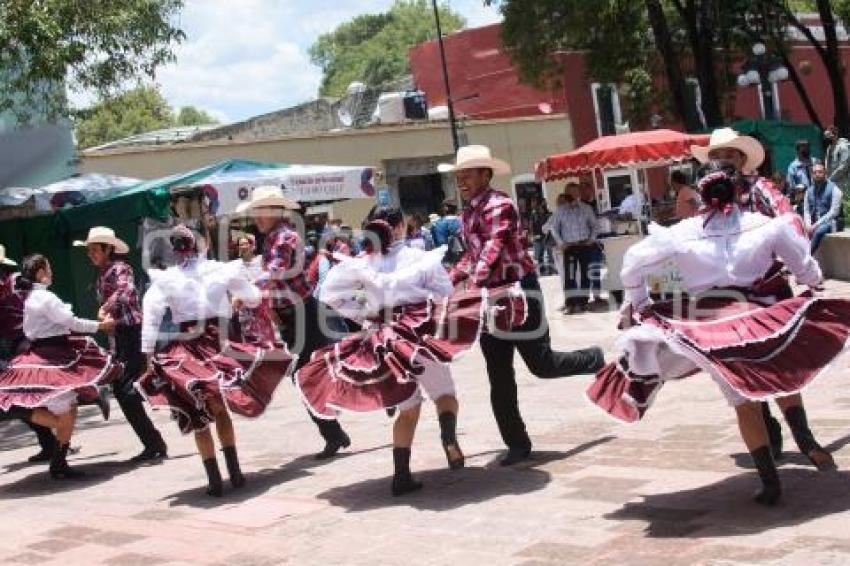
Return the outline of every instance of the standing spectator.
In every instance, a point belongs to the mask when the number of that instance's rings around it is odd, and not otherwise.
[[[543,228],[551,215],[545,203],[542,199],[534,199],[531,205],[531,209],[529,213],[529,222],[535,261],[540,275],[546,274],[546,269],[547,263],[545,262],[547,251],[545,244],[546,235]]]
[[[565,304],[567,315],[585,311],[589,298],[589,275],[593,249],[596,245],[596,215],[592,208],[579,199],[579,184],[571,183],[566,186],[566,204],[557,211],[552,230],[553,237],[564,254],[564,272],[567,283],[565,287]]]
[[[832,125],[827,128],[824,134],[824,138],[826,143],[826,154],[825,158],[826,174],[829,180],[836,185],[844,194],[850,186],[850,141],[840,136],[837,126]]]
[[[811,253],[814,254],[827,234],[844,229],[844,220],[842,206],[842,193],[838,186],[827,178],[826,167],[820,163],[816,163],[812,169],[814,181],[814,187],[806,193],[804,203],[804,213],[803,218],[806,229],[811,239]]]
[[[408,246],[428,251],[434,248],[434,242],[430,230],[424,226],[423,218],[417,213],[409,215],[407,223],[407,236],[406,240]]]
[[[789,164],[787,175],[787,185],[789,188],[795,188],[799,185],[803,185],[807,192],[811,190],[813,185],[812,169],[813,163],[810,152],[810,145],[807,140],[801,139],[796,142],[796,148],[797,158]]]
[[[673,171],[670,178],[671,184],[676,193],[675,217],[679,219],[689,218],[697,215],[701,204],[701,199],[697,191],[693,189],[687,181],[686,177],[682,171]]]
[[[563,251],[555,239],[552,233],[553,226],[555,219],[558,215],[558,211],[565,207],[567,202],[565,193],[557,196],[555,213],[552,214],[544,226],[544,230],[553,243],[552,249],[555,267],[560,279],[561,288],[566,289],[566,275],[564,257]],[[562,306],[560,310],[566,312],[566,306]]]
[[[601,245],[596,245],[591,247],[590,253],[589,284],[589,298],[592,304],[600,305],[604,302],[601,297],[601,289],[602,271],[605,264],[605,258],[603,249]],[[596,217],[596,233],[597,237],[601,234],[606,234],[611,232],[610,220],[598,214],[595,189],[591,184],[584,182],[580,186],[580,193],[581,201],[591,207]]]

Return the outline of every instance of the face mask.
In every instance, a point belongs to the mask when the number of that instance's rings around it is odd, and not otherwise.
[[[802,159],[808,159],[810,155],[810,150],[807,148],[803,148],[799,150],[799,154]]]

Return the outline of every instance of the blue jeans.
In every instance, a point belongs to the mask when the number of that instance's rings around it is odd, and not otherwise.
[[[829,233],[833,232],[833,227],[831,222],[829,223],[825,223],[817,227],[814,231],[812,235],[811,244],[811,253],[814,254],[821,244],[824,237]]]

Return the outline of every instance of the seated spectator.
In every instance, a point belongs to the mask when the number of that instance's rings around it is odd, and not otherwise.
[[[814,254],[827,234],[844,229],[844,222],[841,190],[832,182],[827,179],[825,166],[821,163],[815,163],[812,168],[813,185],[811,189],[807,191],[804,201],[804,213],[803,218],[805,227],[811,239],[811,253]]]

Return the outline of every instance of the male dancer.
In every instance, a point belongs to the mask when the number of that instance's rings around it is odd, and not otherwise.
[[[275,186],[256,187],[249,200],[238,207],[237,212],[251,211],[257,229],[265,235],[262,258],[264,274],[256,282],[271,303],[280,325],[281,337],[294,355],[298,355],[296,370],[309,361],[314,351],[333,342],[322,329],[330,329],[321,323],[321,317],[326,314],[313,294],[314,289],[306,277],[306,272],[303,241],[286,219],[286,210],[296,210],[300,208],[297,203],[285,197],[281,189]],[[347,448],[351,442],[337,420],[318,419],[311,414],[311,418],[316,424],[327,445],[316,455],[316,459],[330,459],[342,448]]]
[[[594,373],[604,365],[603,351],[597,347],[571,352],[553,351],[540,288],[533,262],[528,253],[527,235],[521,226],[518,212],[514,203],[506,194],[490,187],[493,175],[510,173],[509,164],[491,157],[490,148],[475,145],[459,148],[455,164],[440,165],[440,172],[454,172],[461,195],[468,205],[461,217],[465,252],[452,272],[452,279],[455,284],[465,281],[470,285],[490,288],[519,281],[528,298],[528,314],[525,324],[509,333],[481,335],[481,343],[491,387],[491,406],[508,453],[500,462],[505,467],[530,458],[532,445],[518,407],[517,390],[513,361],[515,349],[519,352],[531,372],[539,378],[553,378],[584,373]]]
[[[145,356],[141,351],[141,333],[142,313],[132,267],[125,261],[115,256],[127,254],[129,248],[125,242],[116,237],[112,229],[105,227],[92,227],[86,240],[73,242],[75,246],[85,246],[90,260],[98,272],[95,288],[100,306],[97,319],[112,318],[116,323],[114,334],[110,336],[110,347],[116,359],[124,364],[124,371],[121,377],[112,382],[113,393],[128,422],[143,445],[143,450],[129,460],[134,463],[156,462],[167,457],[167,447],[161,435],[145,411],[142,397],[133,385],[146,368]]]

